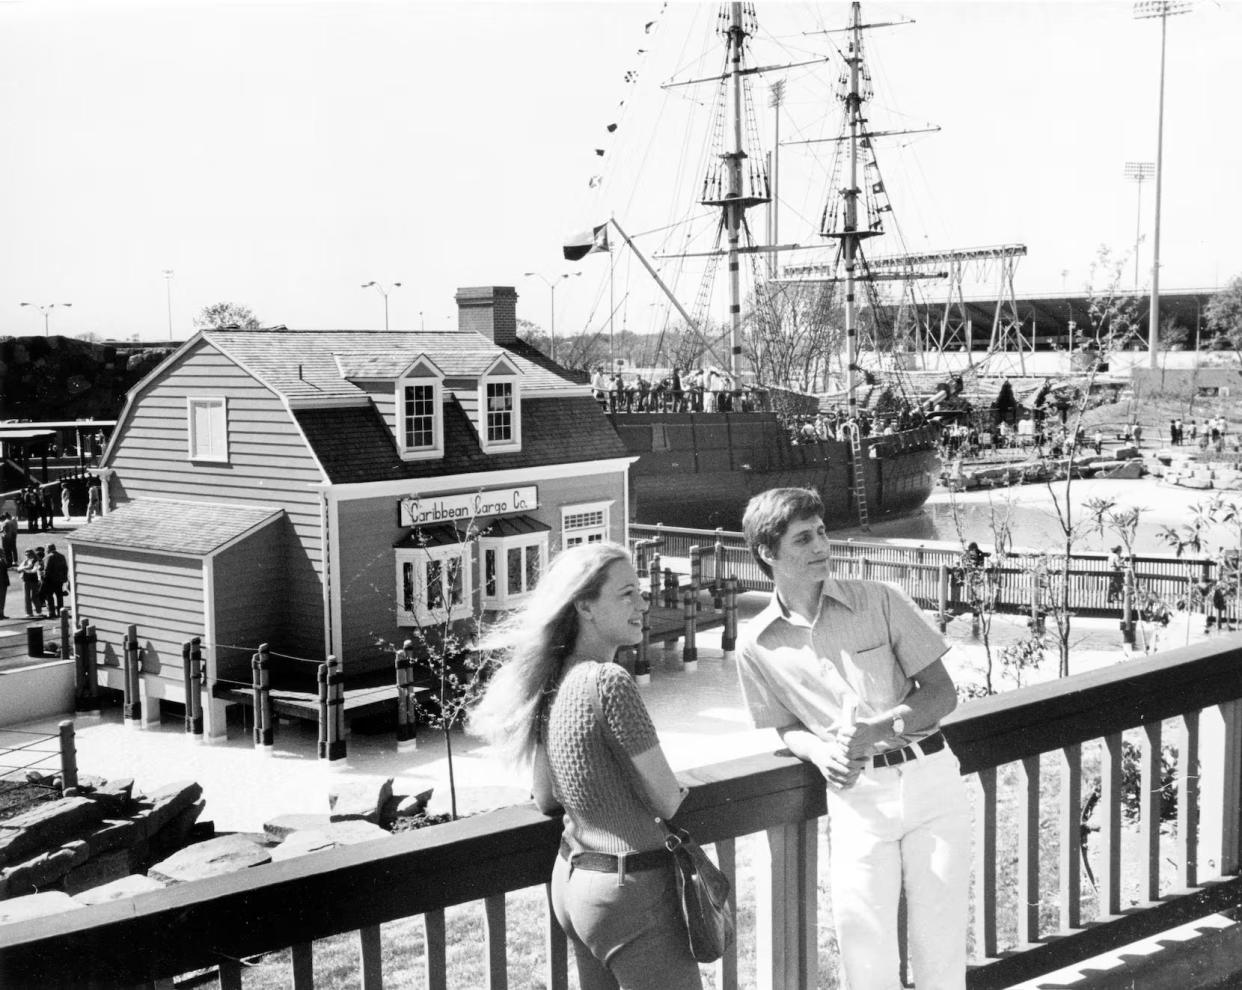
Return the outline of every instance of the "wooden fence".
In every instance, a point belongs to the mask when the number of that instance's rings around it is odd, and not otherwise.
[[[1237,904],[1242,895],[1239,782],[1242,777],[1242,649],[1218,640],[965,704],[944,726],[975,795],[973,990],[1010,985]],[[508,986],[506,893],[545,886],[557,851],[561,825],[524,804],[359,845],[330,850],[66,913],[9,924],[0,940],[0,985],[43,987],[145,984],[194,970],[215,969],[221,988],[244,987],[242,959],[292,947],[289,980],[294,988],[314,987],[312,941],[353,932],[360,961],[353,985],[375,990],[403,975],[382,972],[383,922],[419,915],[427,938],[419,964],[430,988],[449,986],[445,908],[479,900],[486,920],[481,951],[490,989]],[[741,927],[738,941],[755,946],[756,974],[739,976],[736,945],[718,966],[717,985],[725,990],[745,985],[796,990],[818,987],[818,833],[825,810],[823,780],[813,767],[773,753],[703,767],[679,775],[691,789],[678,821],[714,849],[721,866],[737,882],[736,839],[755,834],[754,921]],[[537,923],[545,941],[543,977],[550,990],[568,987],[568,954],[565,938],[546,907]],[[1170,847],[1161,848],[1161,756],[1166,737],[1177,746],[1177,807]],[[1123,739],[1136,741],[1139,779],[1135,825],[1123,827]],[[1121,854],[1123,832],[1136,832],[1142,849],[1132,876]],[[1100,895],[1081,881],[1082,842],[1087,834]],[[1084,797],[1097,777],[1100,793],[1090,820],[1099,831],[1084,830]],[[1141,889],[1137,904],[1122,896],[1135,883]],[[1051,894],[1039,887],[1040,878],[1056,877]]]
[[[969,593],[960,570],[961,550],[943,546],[910,546],[842,540],[829,540],[836,575],[888,581],[903,587],[924,609],[940,608],[940,568],[950,572],[946,606],[957,612],[970,608]],[[662,557],[689,560],[692,548],[699,547],[705,584],[729,576],[737,577],[741,590],[772,591],[772,583],[760,570],[747,549],[742,533],[719,530],[697,530],[656,525],[630,524],[631,540],[655,545]],[[1188,607],[1206,607],[1195,587],[1202,581],[1214,582],[1219,576],[1219,562],[1211,559],[1136,554],[1131,561],[1135,599],[1140,607],[1150,596],[1175,607],[1178,602],[1186,602]],[[1046,602],[1061,574],[1062,554],[1015,553],[1008,556],[1003,564],[989,567],[997,612],[1030,612],[1033,603]],[[1109,602],[1110,571],[1105,553],[1071,553],[1068,574],[1070,611],[1083,615],[1109,616],[1122,614],[1121,602]],[[1237,594],[1227,601],[1224,620],[1236,623],[1239,610]]]

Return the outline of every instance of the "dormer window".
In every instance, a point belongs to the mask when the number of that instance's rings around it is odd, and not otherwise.
[[[503,358],[498,358],[479,379],[479,431],[482,447],[485,452],[516,451],[521,450],[520,407],[520,387],[517,369]]]
[[[443,425],[442,372],[428,359],[421,355],[396,383],[396,438],[403,460],[416,460],[443,456]]]

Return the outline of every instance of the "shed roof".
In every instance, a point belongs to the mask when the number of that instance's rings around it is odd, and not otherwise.
[[[277,507],[223,505],[209,502],[168,500],[141,498],[121,505],[88,525],[79,528],[67,537],[72,545],[111,546],[197,556],[209,556],[245,534],[279,518],[285,510]]]

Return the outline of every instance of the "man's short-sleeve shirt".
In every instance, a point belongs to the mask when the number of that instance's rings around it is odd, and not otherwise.
[[[743,629],[737,655],[742,694],[754,726],[780,729],[798,724],[827,740],[838,730],[845,702],[855,701],[858,718],[889,710],[914,690],[913,678],[947,652],[946,641],[931,627],[905,592],[883,582],[825,579],[819,610],[811,625],[787,610],[775,594],[767,607]],[[935,731],[935,726],[901,736],[896,745],[903,746]]]

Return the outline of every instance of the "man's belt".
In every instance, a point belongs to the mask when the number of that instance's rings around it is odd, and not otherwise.
[[[897,765],[907,761],[938,752],[946,746],[946,740],[942,731],[938,731],[901,749],[882,753],[872,757],[872,767],[879,768]]]
[[[666,848],[620,854],[612,854],[590,851],[575,852],[563,838],[560,845],[560,856],[570,862],[574,868],[603,873],[634,872],[659,868],[669,865],[672,861],[672,853]]]

